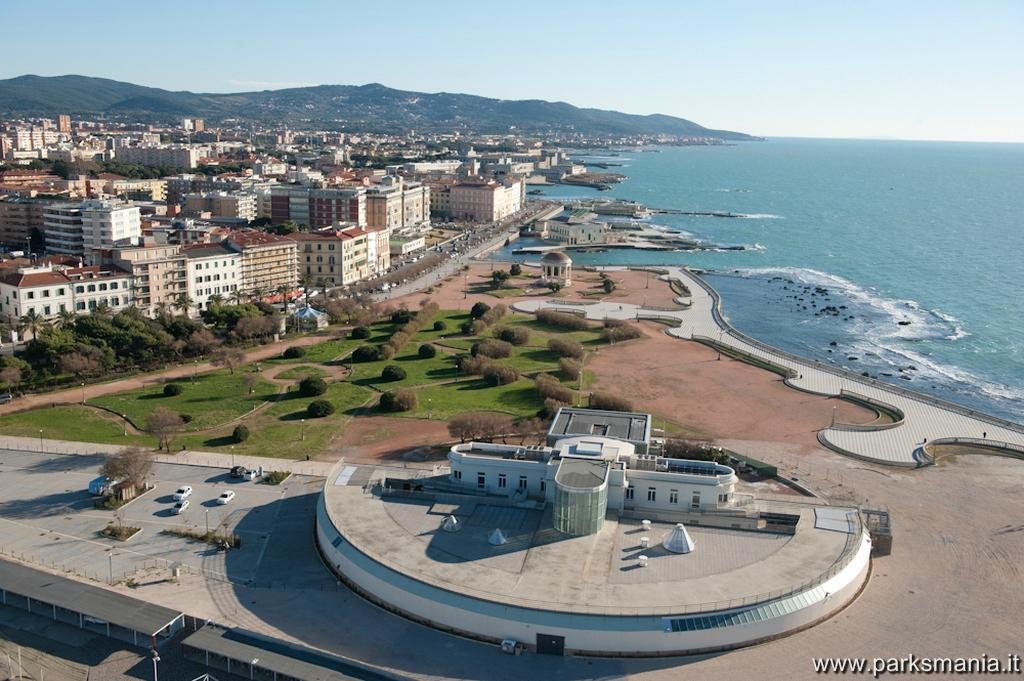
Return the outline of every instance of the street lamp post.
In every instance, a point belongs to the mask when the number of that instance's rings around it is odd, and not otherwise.
[[[39,430],[40,452],[41,451],[43,450],[43,429],[41,428]]]
[[[158,653],[155,648],[151,650],[152,654],[153,672],[154,681],[158,681],[158,675],[157,664],[161,659]]]
[[[86,400],[85,387],[85,385],[84,380],[81,384],[82,396],[81,402],[84,406]]]
[[[123,425],[123,436],[127,437],[127,426],[128,424],[127,415],[123,414],[122,413]]]
[[[112,566],[113,552],[112,550],[108,555],[109,585],[113,585],[114,582],[113,577],[113,570]]]
[[[234,450],[234,446],[233,444],[230,448],[231,458],[231,463],[233,469],[235,466]]]
[[[304,441],[304,423],[305,419],[300,419],[300,441]]]
[[[205,518],[206,532],[208,535],[210,531],[209,528],[209,510],[208,508],[203,510],[205,510]]]

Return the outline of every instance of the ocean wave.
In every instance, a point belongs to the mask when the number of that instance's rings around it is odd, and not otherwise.
[[[846,314],[858,316],[856,331],[871,340],[898,339],[903,341],[956,340],[971,335],[963,326],[963,322],[955,317],[941,311],[922,308],[918,302],[913,300],[888,298],[840,276],[809,268],[787,267],[767,267],[734,270],[734,274],[750,278],[762,278],[781,277],[807,286],[822,287],[835,292],[860,309],[847,309]]]
[[[908,348],[868,341],[851,344],[852,352],[864,355],[871,355],[894,369],[906,369],[912,365],[916,370],[901,372],[919,380],[928,379],[946,386],[980,392],[990,398],[999,400],[1016,401],[1024,400],[1024,390],[1007,385],[994,382],[954,365],[937,362],[928,356]]]
[[[749,193],[753,190],[741,188],[719,188],[714,190],[718,192],[735,193]]]
[[[734,217],[741,219],[785,219],[781,216],[773,214],[761,213],[753,213],[751,214],[735,214]]]

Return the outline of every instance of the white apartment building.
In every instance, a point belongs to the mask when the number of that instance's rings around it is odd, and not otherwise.
[[[199,312],[207,308],[212,297],[219,296],[226,302],[231,302],[233,294],[238,290],[242,283],[241,254],[220,243],[214,244],[198,244],[181,249],[187,259],[189,298],[191,298],[194,311]]]
[[[86,200],[80,205],[83,235],[83,252],[88,254],[91,250],[101,248],[105,249],[137,243],[141,235],[141,216],[139,208],[129,203],[109,200]]]
[[[144,145],[142,146],[121,148],[116,151],[116,158],[118,162],[173,168],[195,168],[198,164],[199,160],[209,155],[209,150],[206,146],[186,145]]]
[[[132,304],[131,274],[116,267],[89,267],[67,268],[45,265],[41,266],[22,268],[0,279],[0,317],[13,320],[29,314],[36,314],[48,320],[56,319],[62,312],[72,311],[79,315],[105,306],[116,312]]]
[[[212,217],[242,219],[248,221],[254,220],[257,216],[257,195],[253,192],[222,192],[192,193],[184,195],[184,212],[191,216],[197,216],[203,213],[210,213]]]

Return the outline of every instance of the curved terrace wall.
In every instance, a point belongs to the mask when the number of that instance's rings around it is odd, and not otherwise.
[[[850,537],[854,544],[844,561],[828,571],[820,582],[785,596],[736,608],[687,614],[591,614],[515,606],[444,589],[406,575],[370,557],[342,536],[331,519],[322,495],[317,506],[316,542],[325,561],[349,587],[384,608],[433,627],[490,642],[513,639],[533,647],[538,633],[564,636],[566,653],[624,656],[670,655],[735,648],[779,637],[814,624],[839,611],[858,594],[870,571],[870,540],[865,532]]]

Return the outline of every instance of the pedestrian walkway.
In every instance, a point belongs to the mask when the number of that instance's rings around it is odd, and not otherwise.
[[[265,471],[278,470],[289,471],[295,474],[325,477],[335,462],[295,460],[258,456],[224,454],[211,452],[182,450],[168,454],[158,453],[154,455],[154,462],[228,469],[236,465],[252,468],[263,467]],[[124,446],[118,445],[12,436],[0,436],[0,450],[27,451],[66,455],[103,455],[121,450]]]
[[[690,296],[678,298],[677,303],[689,305],[681,310],[654,310],[635,305],[603,302],[583,303],[545,299],[517,302],[512,306],[518,311],[533,312],[542,307],[580,313],[591,319],[658,319],[675,324],[667,333],[681,339],[699,339],[767,362],[788,375],[784,379],[790,386],[807,392],[834,397],[842,395],[891,407],[903,419],[896,422],[867,425],[834,424],[818,432],[818,439],[824,445],[843,454],[871,461],[900,466],[917,466],[931,462],[923,447],[924,443],[956,438],[1006,444],[1024,454],[1024,426],[919,393],[855,374],[833,366],[799,357],[755,340],[734,329],[722,315],[720,296],[704,280],[683,268],[657,268],[663,281],[674,280],[689,290]]]

